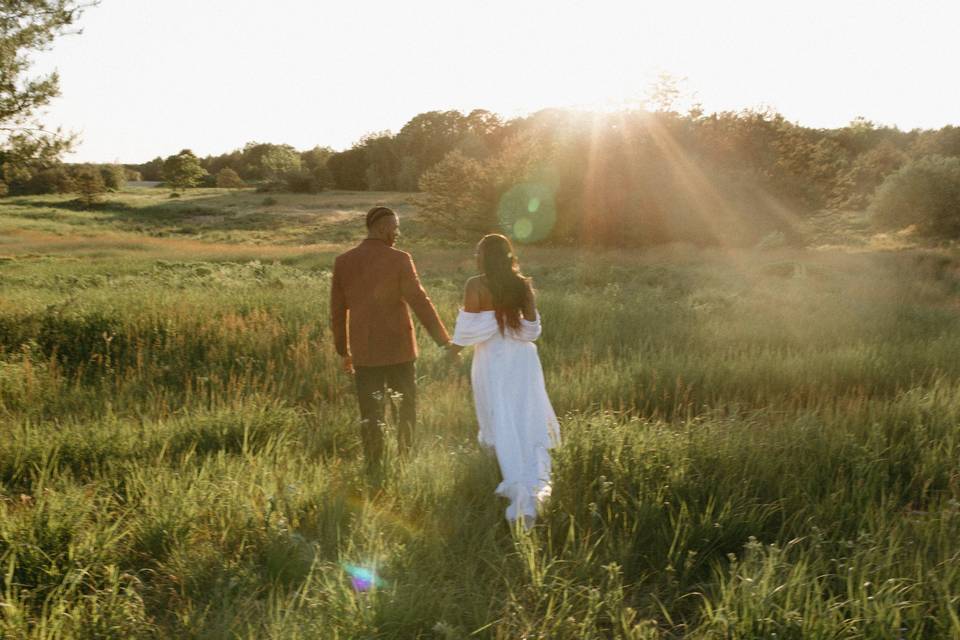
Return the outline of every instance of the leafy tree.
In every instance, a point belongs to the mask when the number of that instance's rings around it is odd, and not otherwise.
[[[32,63],[30,53],[48,49],[56,37],[68,32],[78,19],[84,9],[97,3],[71,0],[0,0],[0,165],[50,165],[73,144],[74,138],[63,134],[60,130],[47,131],[36,117],[36,113],[59,94],[59,79],[56,72],[38,77],[26,77]]]
[[[334,152],[331,148],[318,146],[301,153],[301,163],[305,171],[309,173],[312,178],[316,191],[320,191],[333,187],[335,183],[333,176],[328,167],[328,161]]]
[[[261,174],[264,179],[273,184],[281,184],[287,177],[300,171],[301,161],[299,154],[290,145],[271,145],[260,157]]]
[[[335,153],[328,159],[327,166],[334,179],[337,188],[347,190],[363,190],[367,189],[366,176],[366,150],[361,147],[354,147],[346,151]]]
[[[101,171],[96,167],[92,165],[82,165],[76,169],[76,171],[73,182],[80,201],[87,209],[100,200],[100,198],[107,190]]]
[[[143,180],[148,181],[164,181],[163,173],[164,159],[158,156],[148,162],[138,165],[134,165],[128,168],[139,172]]]
[[[100,170],[106,188],[111,191],[117,191],[123,188],[127,180],[127,174],[123,167],[119,165],[101,165]]]
[[[415,162],[415,166],[422,172],[437,164],[451,151],[456,148],[470,131],[466,116],[458,111],[432,111],[419,114],[406,123],[396,136],[397,152],[398,157],[411,157]]]
[[[914,157],[919,157],[927,155],[960,156],[960,126],[952,126],[948,125],[938,130],[921,132],[915,141],[911,152]]]
[[[872,195],[885,178],[906,163],[907,156],[888,141],[882,141],[875,147],[857,156],[846,170],[839,176],[834,201],[841,206],[861,209],[867,206]]]
[[[877,191],[869,210],[875,222],[882,228],[897,229],[914,225],[920,234],[944,238],[960,238],[960,157],[928,156],[910,162],[886,178]]]
[[[452,151],[436,165],[424,173],[420,180],[421,193],[414,200],[424,218],[451,235],[465,238],[492,231],[497,228],[495,197],[488,169],[483,162],[468,157],[458,151]]]
[[[208,173],[202,167],[198,159],[190,149],[184,149],[180,153],[168,157],[163,163],[163,176],[165,181],[174,191],[188,188],[197,184]]]
[[[70,193],[76,191],[74,178],[66,165],[59,164],[36,171],[25,185],[24,191],[28,193]]]
[[[245,182],[240,177],[235,170],[229,167],[223,167],[216,175],[216,186],[220,188],[241,188],[245,186]]]
[[[400,169],[400,159],[397,153],[395,140],[388,131],[365,135],[357,145],[364,149],[366,165],[365,178],[367,189],[378,191],[390,191],[396,189],[396,179]]]
[[[410,156],[403,156],[400,161],[400,167],[397,175],[396,182],[397,189],[403,191],[415,191],[419,188],[418,183],[421,173],[417,163],[416,159]]]

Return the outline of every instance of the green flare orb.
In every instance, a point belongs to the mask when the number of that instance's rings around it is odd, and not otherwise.
[[[498,219],[500,227],[512,240],[522,243],[534,243],[547,239],[553,231],[556,221],[556,215],[554,191],[550,186],[535,182],[527,182],[515,185],[502,195],[498,205]]]

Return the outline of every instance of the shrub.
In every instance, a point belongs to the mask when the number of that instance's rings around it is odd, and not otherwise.
[[[178,154],[168,157],[163,163],[163,175],[166,182],[173,190],[185,189],[196,185],[207,173],[191,150],[185,149]]]
[[[888,142],[882,142],[876,147],[857,156],[850,167],[838,178],[833,199],[835,205],[860,209],[866,208],[871,196],[886,177],[901,167],[907,159],[904,153]]]
[[[452,151],[438,163],[423,174],[419,183],[421,193],[414,199],[422,216],[431,223],[455,236],[471,237],[479,233],[485,233],[495,229],[497,224],[495,195],[489,169],[484,163],[467,157],[458,151]]]
[[[877,190],[869,209],[875,223],[882,228],[896,229],[914,225],[918,232],[925,235],[949,238],[960,238],[960,158],[930,155],[908,163],[895,173],[887,177]]]
[[[123,188],[127,180],[127,174],[125,169],[119,165],[101,165],[100,172],[104,183],[107,189],[111,191],[117,191]]]
[[[225,167],[217,173],[216,180],[216,186],[220,188],[241,188],[245,186],[245,182],[240,177],[236,171],[229,167]]]
[[[260,168],[263,178],[270,183],[278,185],[285,183],[288,176],[299,173],[301,166],[301,159],[293,147],[276,145],[269,148],[260,159]]]
[[[84,206],[88,208],[98,201],[102,195],[107,191],[107,187],[98,168],[91,165],[83,165],[77,169],[74,179],[74,185],[80,201]]]
[[[287,174],[285,181],[285,185],[287,190],[294,193],[315,193],[323,190],[323,188],[318,182],[313,174],[305,170]]]
[[[55,166],[37,171],[23,187],[25,193],[41,194],[50,193],[69,193],[76,190],[73,178],[67,168],[62,165]]]

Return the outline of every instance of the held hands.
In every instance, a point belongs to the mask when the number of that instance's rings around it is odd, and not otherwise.
[[[343,372],[349,375],[353,375],[355,372],[352,360],[352,356],[348,355],[341,357],[342,367]]]
[[[460,351],[464,348],[451,342],[447,342],[443,347],[445,350],[445,359],[448,364],[459,364],[461,361]]]

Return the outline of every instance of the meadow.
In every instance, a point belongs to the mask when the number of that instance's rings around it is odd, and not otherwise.
[[[452,369],[422,331],[418,372],[421,400],[414,452],[407,461],[390,455],[382,479],[364,474],[351,380],[339,370],[326,319],[332,258],[362,236],[362,212],[377,202],[400,208],[403,249],[413,252],[423,282],[451,329],[465,279],[474,273],[471,248],[434,238],[401,193],[333,192],[310,196],[201,189],[172,200],[161,189],[129,189],[86,211],[64,196],[12,196],[0,204],[0,638],[489,638],[504,639],[960,638],[960,256],[954,248],[921,247],[894,236],[874,236],[856,213],[840,231],[809,230],[807,248],[595,250],[572,247],[521,247],[520,262],[536,283],[545,330],[538,345],[564,442],[554,453],[554,493],[537,526],[528,533],[509,529],[494,490],[499,474],[495,459],[477,446],[467,362]]]

